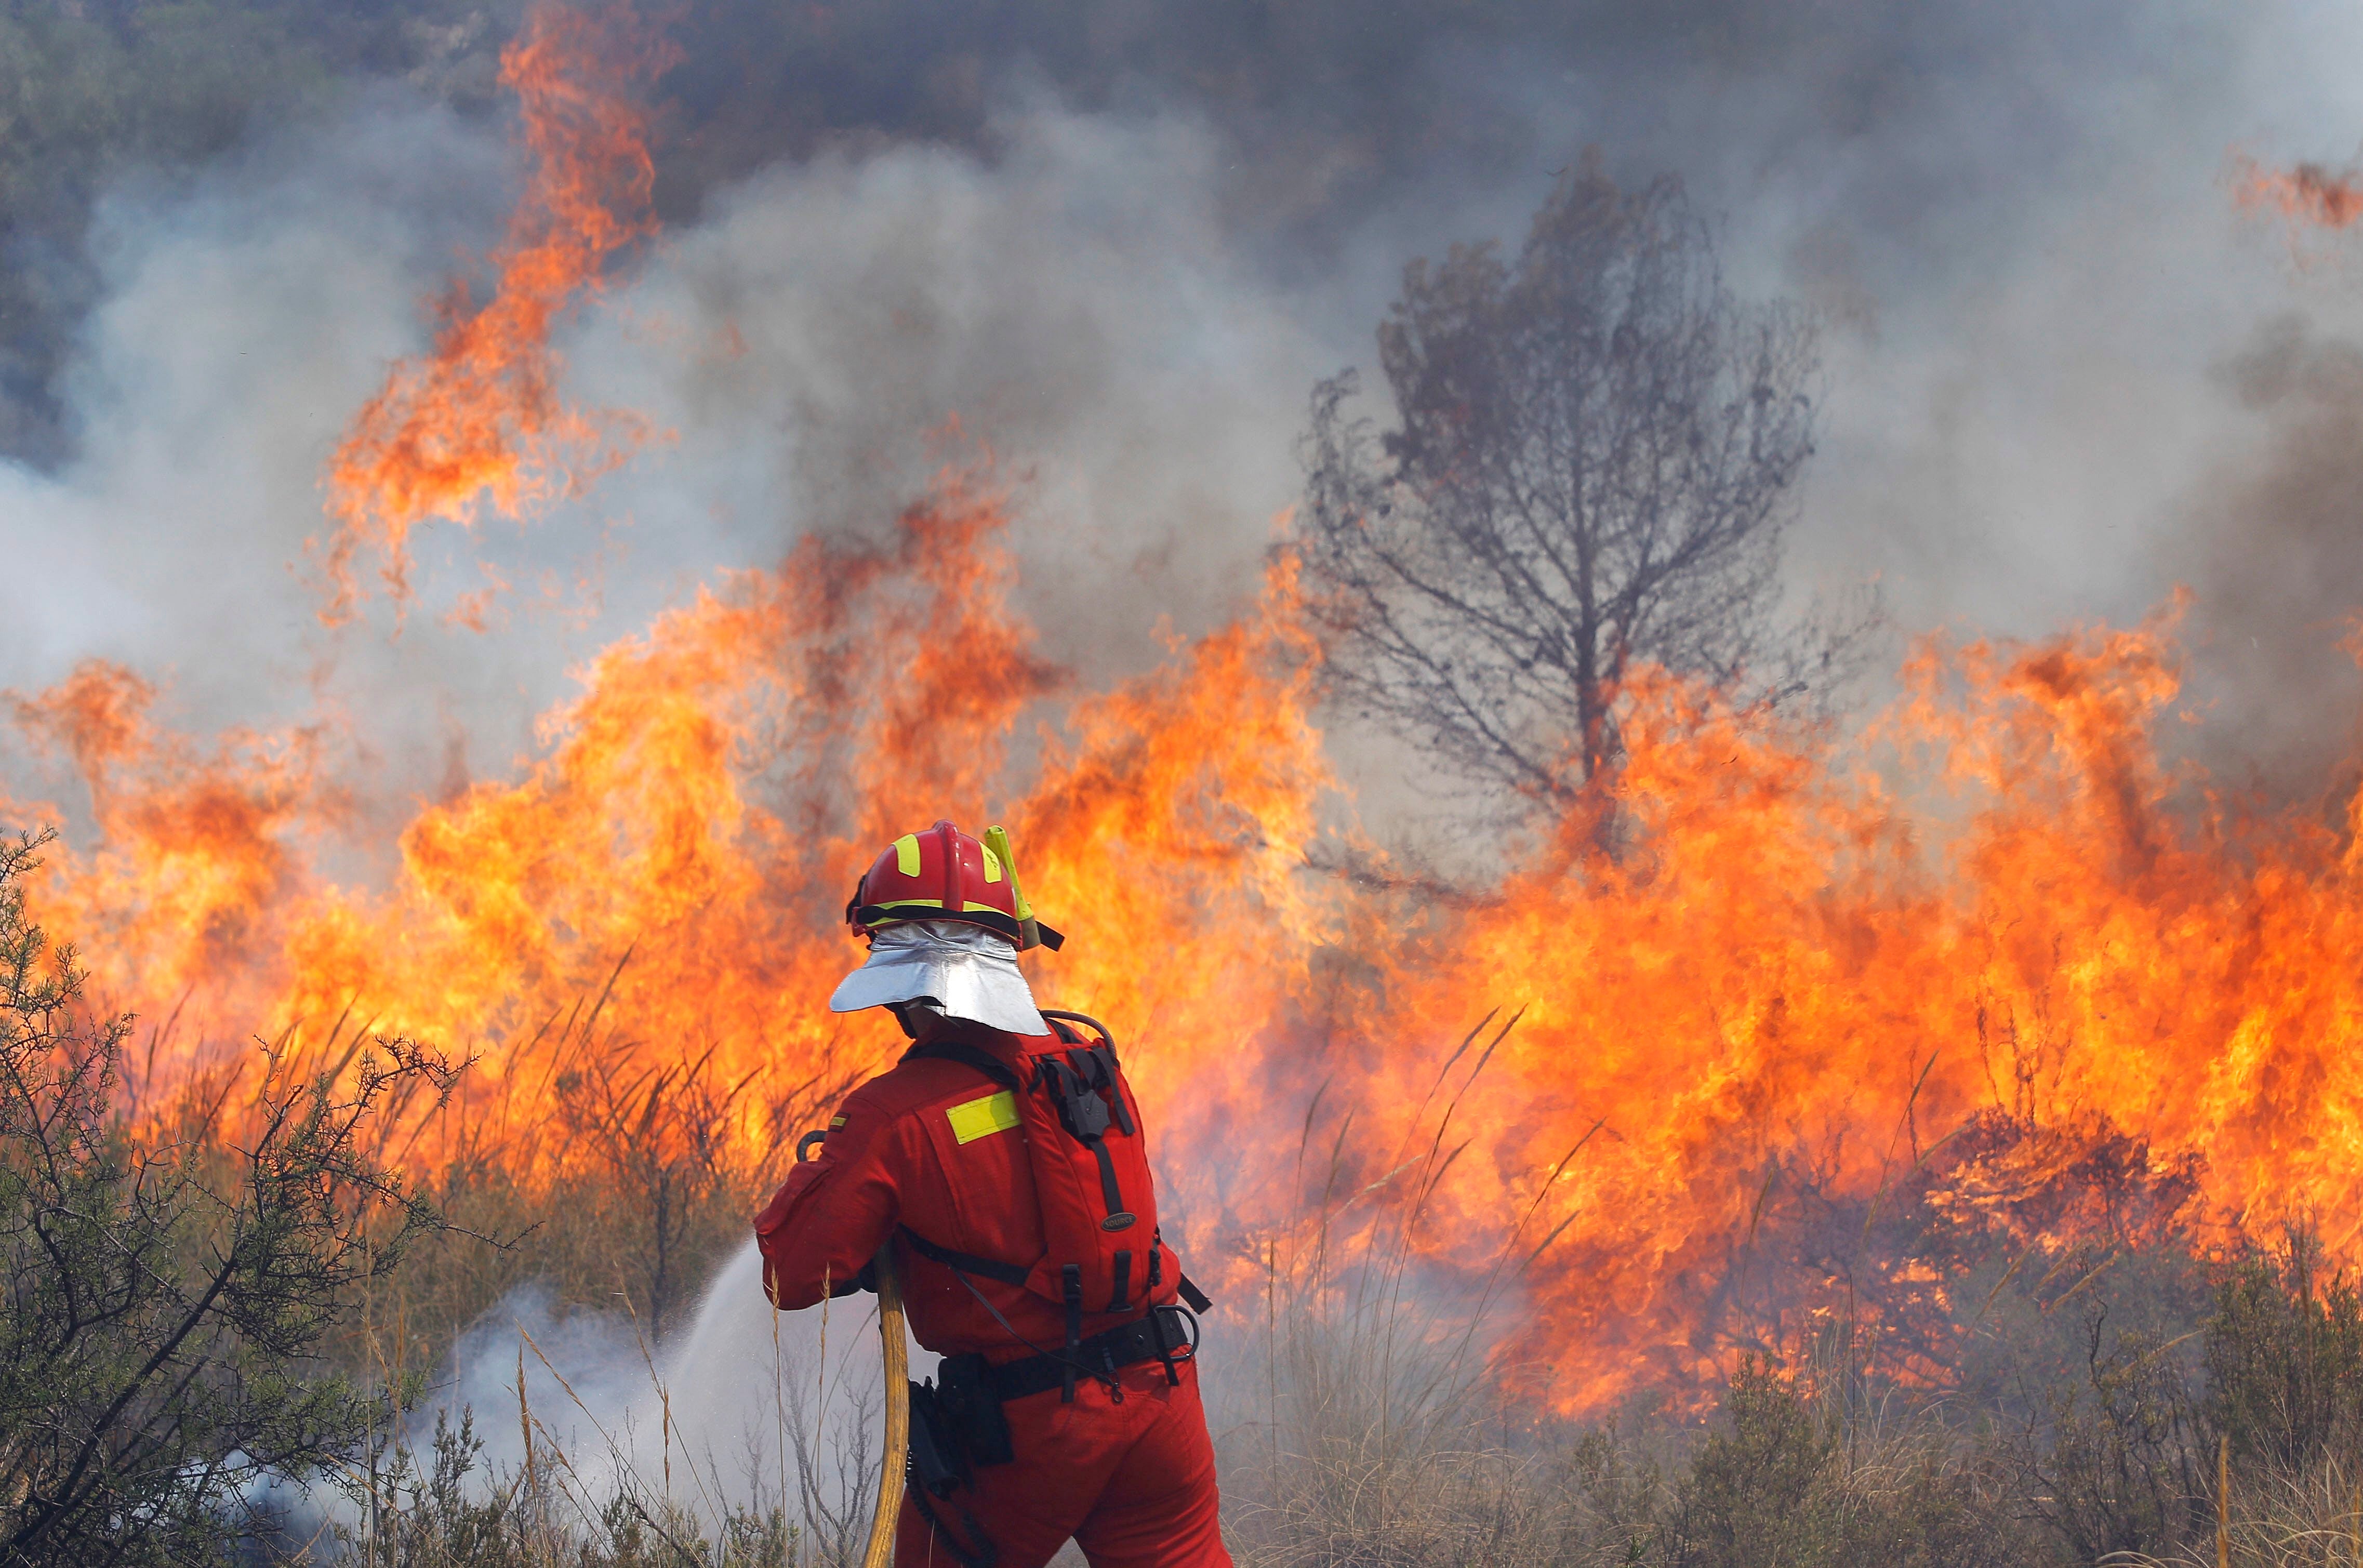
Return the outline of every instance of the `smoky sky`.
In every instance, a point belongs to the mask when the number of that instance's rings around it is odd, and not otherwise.
[[[2272,688],[2340,699],[2345,575],[2351,487],[2322,452],[2346,427],[2363,290],[2332,236],[2302,241],[2233,202],[2231,159],[2344,158],[2363,138],[2363,20],[2328,6],[1701,5],[778,6],[718,0],[675,13],[681,61],[660,84],[658,199],[666,225],[560,332],[571,400],[640,411],[669,434],[587,495],[525,526],[429,527],[420,542],[422,602],[398,630],[383,603],[343,633],[319,628],[305,564],[323,460],[392,357],[425,346],[424,299],[496,239],[522,169],[490,64],[518,10],[436,11],[404,59],[354,69],[345,90],[261,113],[220,152],[109,173],[75,245],[89,282],[51,385],[66,439],[0,469],[0,534],[17,567],[0,685],[39,687],[89,655],[121,659],[167,683],[167,713],[194,729],[337,715],[390,806],[463,772],[506,772],[584,657],[726,567],[770,563],[806,531],[881,528],[938,462],[949,422],[991,454],[1016,493],[1022,602],[1053,653],[1104,679],[1153,661],[1160,624],[1186,633],[1237,610],[1296,490],[1295,440],[1314,379],[1374,359],[1371,334],[1409,260],[1464,241],[1515,242],[1556,171],[1594,148],[1621,178],[1676,173],[1715,227],[1734,291],[1803,303],[1825,322],[1821,436],[1791,558],[1797,595],[1877,579],[1898,625],[2039,636],[2079,619],[2136,617],[2190,582],[2200,662],[2252,637],[2249,662],[2216,658],[2195,684],[2238,749],[2289,750],[2238,722]],[[513,584],[489,634],[439,622],[483,556]]]

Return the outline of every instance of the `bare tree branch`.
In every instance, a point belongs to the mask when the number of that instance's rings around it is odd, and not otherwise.
[[[1616,703],[1632,665],[1644,662],[1774,700],[1837,677],[1865,620],[1783,634],[1772,625],[1783,536],[1795,516],[1795,484],[1813,449],[1815,339],[1810,322],[1786,307],[1743,308],[1724,289],[1709,235],[1671,179],[1622,189],[1592,157],[1559,179],[1513,264],[1490,246],[1455,246],[1440,267],[1415,261],[1379,335],[1381,360],[1402,423],[1381,436],[1348,408],[1359,387],[1350,371],[1316,386],[1301,453],[1307,475],[1302,546],[1338,696],[1436,753],[1451,769],[1539,803],[1569,800],[1617,757]]]

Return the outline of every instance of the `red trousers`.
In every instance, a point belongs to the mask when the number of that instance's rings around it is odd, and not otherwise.
[[[997,1548],[995,1568],[1041,1568],[1071,1536],[1095,1568],[1232,1568],[1220,1535],[1215,1457],[1200,1399],[1194,1365],[1182,1363],[1180,1385],[1170,1386],[1161,1364],[1150,1361],[1120,1370],[1121,1400],[1098,1380],[1080,1379],[1072,1405],[1053,1389],[1004,1405],[1015,1458],[1010,1464],[976,1469],[973,1482],[926,1507],[971,1557],[977,1553],[979,1531]],[[958,1568],[961,1559],[907,1496],[898,1522],[896,1568]]]

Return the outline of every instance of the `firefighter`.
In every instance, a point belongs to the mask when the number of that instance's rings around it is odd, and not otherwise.
[[[857,1088],[832,1117],[817,1159],[799,1165],[755,1221],[769,1299],[790,1310],[860,1288],[864,1265],[892,1239],[913,1337],[945,1358],[932,1384],[913,1386],[910,1477],[894,1541],[896,1563],[1038,1568],[1072,1537],[1095,1568],[1228,1568],[1219,1529],[1215,1467],[1195,1371],[1196,1311],[1207,1306],[1159,1229],[1139,1111],[1105,1029],[1079,1015],[1039,1010],[1016,960],[1020,951],[1063,941],[1032,915],[1001,828],[977,840],[944,821],[891,844],[860,880],[845,917],[870,952],[831,996],[832,1011],[891,1008],[912,1044],[896,1066]]]

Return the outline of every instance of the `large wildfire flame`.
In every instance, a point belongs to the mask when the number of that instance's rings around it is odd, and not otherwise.
[[[2020,645],[1926,642],[1908,664],[1903,695],[1849,738],[1733,706],[1692,684],[1644,671],[1623,697],[1626,764],[1480,894],[1440,894],[1359,843],[1312,713],[1317,666],[1291,566],[1274,565],[1255,605],[1139,678],[1092,692],[1044,660],[1010,603],[1009,502],[981,475],[951,471],[881,546],[807,540],[774,569],[731,573],[592,661],[523,775],[422,807],[399,831],[399,869],[383,887],[341,882],[326,868],[361,823],[319,734],[231,735],[209,745],[162,730],[138,675],[97,663],[15,708],[21,728],[80,771],[95,836],[50,856],[37,911],[141,1020],[128,1092],[149,1106],[248,1069],[252,1034],[322,1042],[340,1018],[482,1058],[449,1109],[415,1129],[414,1160],[485,1150],[527,1174],[549,1156],[533,1109],[596,1009],[599,1048],[736,1085],[734,1136],[776,1149],[781,1114],[890,1059],[901,1041],[884,1018],[828,1015],[826,993],[860,952],[838,919],[854,876],[888,839],[939,816],[1010,824],[1031,895],[1071,937],[1064,952],[1027,960],[1043,997],[1109,1020],[1158,1118],[1160,1164],[1199,1269],[1247,1284],[1258,1260],[1303,1242],[1305,1215],[1352,1227],[1389,1206],[1420,1269],[1472,1288],[1523,1269],[1514,1347],[1565,1410],[1596,1409],[1638,1386],[1708,1378],[1741,1347],[1791,1343],[1845,1303],[1865,1308],[1899,1370],[1925,1355],[1913,1315],[1948,1288],[1943,1250],[1884,1245],[1894,1215],[1948,1216],[2014,1248],[2135,1239],[2166,1219],[2219,1228],[2312,1212],[2338,1257],[2363,1259],[2353,1195],[2363,1172],[2363,970],[2356,820],[2256,807],[2159,759],[2179,692],[2172,619]],[[61,822],[59,807],[19,801],[16,817]]]
[[[517,519],[608,471],[649,436],[648,423],[628,412],[576,410],[560,401],[549,329],[571,303],[597,287],[608,259],[654,228],[649,210],[653,177],[645,116],[634,97],[638,84],[665,69],[671,52],[624,4],[598,10],[541,5],[501,58],[501,82],[517,93],[534,171],[505,241],[491,257],[498,280],[489,302],[472,308],[466,281],[455,283],[436,306],[441,324],[431,356],[394,365],[383,389],[362,407],[331,461],[326,484],[333,529],[321,552],[331,596],[320,615],[331,626],[352,618],[361,591],[354,562],[366,545],[383,556],[381,576],[397,606],[409,598],[410,533],[432,517],[472,524],[486,503],[499,515]],[[455,618],[479,628],[495,585],[464,598]]]
[[[527,775],[422,810],[401,834],[401,874],[382,892],[336,884],[316,864],[337,804],[300,736],[239,739],[209,757],[152,728],[134,676],[93,666],[20,712],[81,765],[101,825],[96,848],[53,858],[39,911],[93,954],[151,1030],[137,1091],[160,1097],[247,1032],[347,1015],[484,1058],[437,1138],[493,1139],[554,1071],[549,1020],[602,993],[612,1034],[654,1062],[709,1059],[729,1081],[752,1080],[740,1135],[770,1140],[762,1106],[886,1061],[900,1041],[879,1018],[835,1019],[822,1004],[858,951],[837,922],[845,890],[881,841],[941,811],[982,821],[1010,762],[993,739],[1048,711],[1036,780],[1006,812],[1037,902],[1072,932],[1066,952],[1034,964],[1043,994],[1115,1022],[1162,1125],[1162,1164],[1210,1271],[1256,1257],[1321,1195],[1383,1188],[1490,1041],[1499,1040],[1445,1139],[1459,1155],[1428,1174],[1416,1251],[1445,1276],[1480,1277],[1534,1247],[1522,1343],[1543,1355],[1561,1405],[1589,1408],[1644,1383],[1706,1376],[1736,1346],[1798,1330],[1840,1285],[1869,1291],[1904,1259],[1768,1253],[1776,1217],[1943,1180],[1947,1202],[2002,1207],[2028,1244],[2135,1224],[2138,1216],[2023,1207],[2059,1167],[2115,1157],[2134,1182],[2193,1182],[2207,1221],[2257,1223],[2311,1209],[2351,1258],[2363,1076],[2350,1045],[2363,1002],[2354,826],[2249,811],[2162,767],[2152,740],[2177,692],[2169,628],[2089,631],[2032,648],[1927,646],[1910,666],[1910,694],[1843,749],[1653,676],[1629,694],[1629,760],[1609,791],[1634,848],[1603,859],[1595,821],[1570,819],[1484,896],[1458,903],[1311,869],[1336,793],[1307,706],[1312,667],[1289,573],[1276,569],[1257,608],[1134,683],[1069,698],[1012,613],[1002,504],[953,480],[880,550],[806,543],[775,572],[735,574],[596,659]],[[1521,1009],[1506,1035],[1495,1024],[1437,1086],[1451,1048],[1493,1008]],[[1747,1278],[1800,1268],[1822,1282],[1747,1299]],[[1915,808],[1953,795],[1951,821]]]

